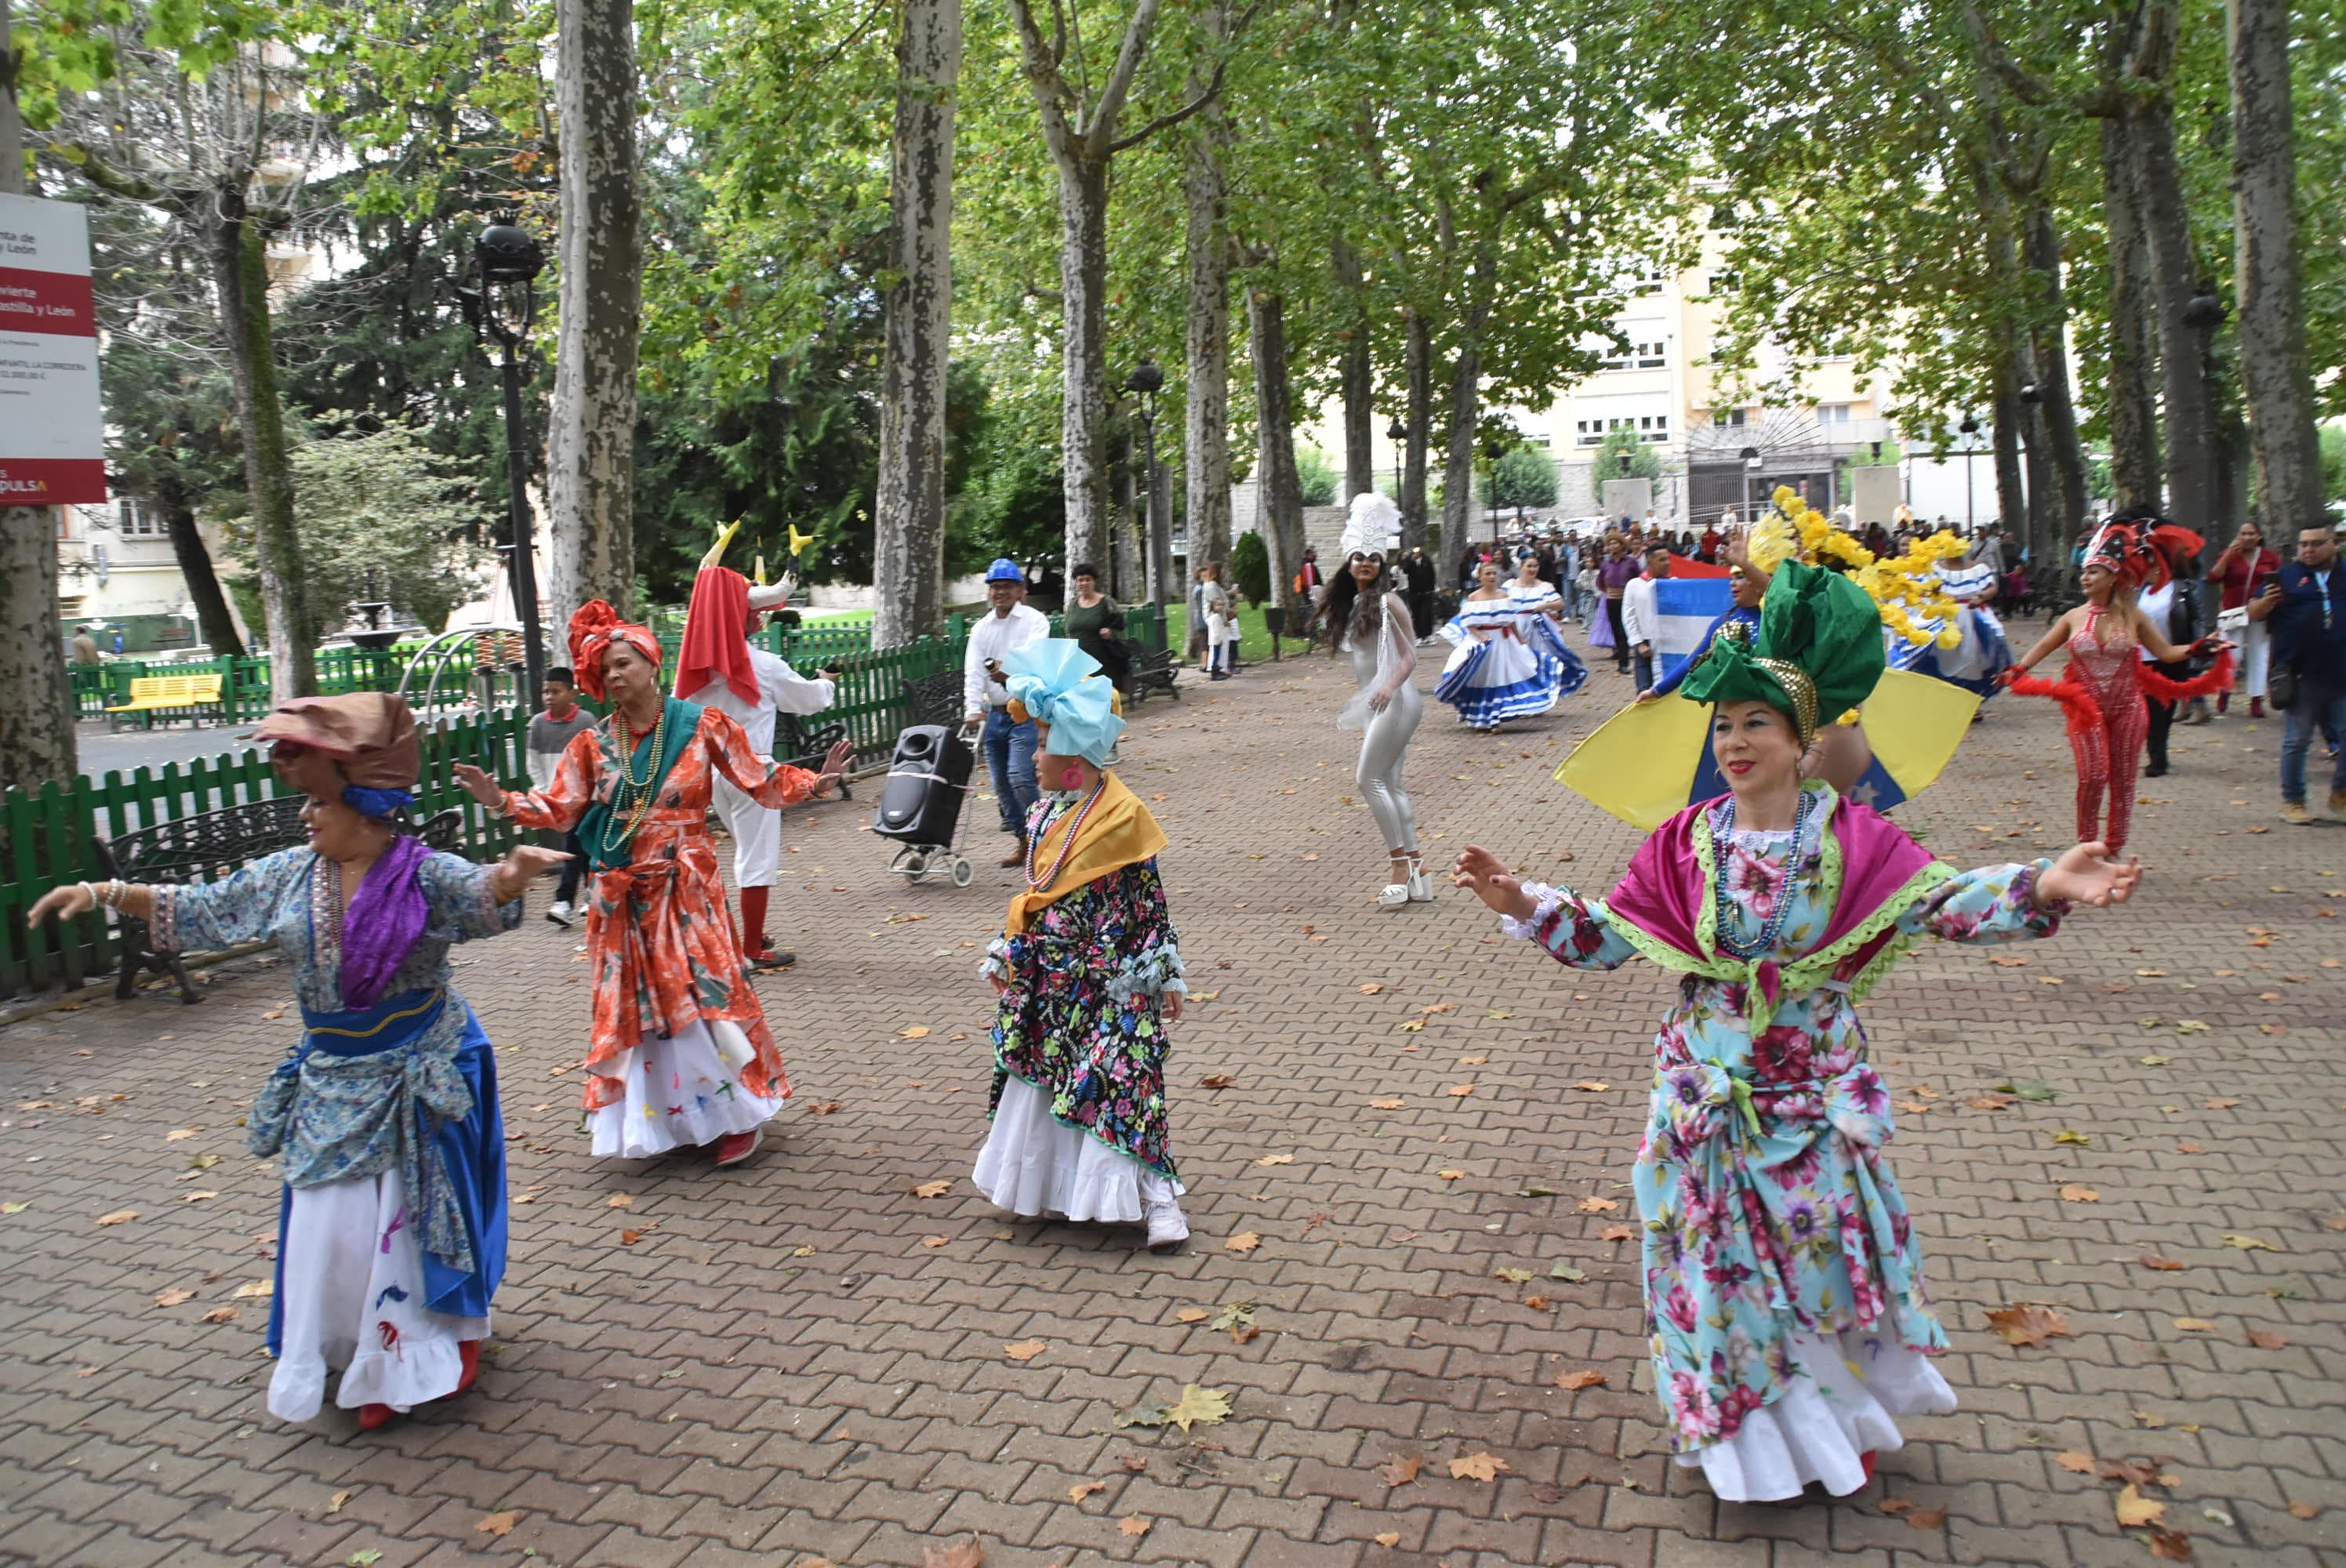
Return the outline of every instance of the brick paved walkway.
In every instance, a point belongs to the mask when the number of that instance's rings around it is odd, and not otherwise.
[[[199,1009],[153,997],[36,1020],[0,1034],[0,1203],[8,1268],[0,1298],[0,1558],[53,1565],[440,1563],[476,1555],[555,1565],[903,1564],[975,1536],[994,1568],[1133,1561],[1253,1568],[1943,1562],[2103,1564],[2149,1561],[2149,1530],[2121,1531],[2114,1460],[2152,1468],[2140,1489],[2201,1563],[2346,1563],[2341,1254],[2346,935],[2335,914],[2346,830],[2276,824],[2273,723],[2179,729],[2177,774],[2148,784],[2137,837],[2156,877],[2145,900],[2026,949],[1918,952],[1868,1008],[1871,1033],[1902,1103],[1896,1159],[1926,1238],[1962,1412],[1921,1421],[1865,1494],[1833,1506],[1724,1507],[1666,1461],[1640,1348],[1634,1241],[1617,1241],[1663,978],[1649,967],[1578,977],[1507,942],[1464,893],[1395,916],[1370,906],[1383,861],[1352,787],[1336,671],[1321,661],[1263,667],[1141,715],[1126,772],[1169,830],[1168,880],[1199,996],[1178,1033],[1175,1135],[1198,1236],[1185,1256],[1152,1258],[1128,1235],[1005,1220],[965,1181],[985,1102],[984,992],[972,972],[1011,878],[987,862],[972,890],[892,882],[860,804],[793,817],[780,911],[799,969],[760,983],[801,1095],[779,1142],[743,1169],[592,1162],[574,1126],[586,986],[569,938],[544,923],[465,953],[461,980],[500,1048],[512,1144],[515,1251],[481,1387],[458,1406],[364,1437],[340,1413],[301,1430],[265,1416],[260,1339],[277,1188],[235,1123],[291,1033],[280,971],[227,967]],[[1438,853],[1479,838],[1536,871],[1609,884],[1635,838],[1546,779],[1548,767],[1627,685],[1606,671],[1544,728],[1486,741],[1429,718],[1412,765],[1422,822]],[[2071,777],[2052,705],[2005,699],[1906,821],[1964,863],[2065,844]],[[1229,1392],[1230,1419],[1189,1432],[1114,1422],[1193,1383]],[[1987,1311],[2028,1301],[2057,1308],[2074,1337],[2016,1349],[1990,1331]],[[1242,1301],[1260,1333],[1243,1342],[1196,1317]],[[2055,1097],[1997,1104],[2005,1079],[2041,1081]],[[1494,1481],[1452,1476],[1450,1460],[1502,1460]],[[1377,1467],[1422,1455],[1423,1471],[1396,1487]],[[976,850],[1000,845],[975,802]]]

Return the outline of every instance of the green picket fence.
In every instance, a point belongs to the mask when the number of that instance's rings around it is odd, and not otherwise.
[[[0,793],[0,1000],[84,983],[111,972],[119,959],[111,932],[97,915],[28,932],[24,915],[42,893],[59,883],[100,876],[96,843],[155,824],[283,794],[262,752],[249,748],[211,758],[78,779],[70,786]],[[966,641],[965,623],[956,615],[944,635],[872,650],[867,626],[765,634],[769,646],[805,671],[836,662],[842,669],[833,707],[818,722],[843,721],[862,761],[883,759],[907,721],[904,683],[960,667]],[[453,763],[472,761],[512,788],[527,786],[525,749],[527,715],[515,705],[478,715],[425,721],[420,738],[423,766],[416,817],[454,807],[464,814],[464,851],[478,859],[503,855],[515,836],[511,825],[482,810],[454,779]],[[395,689],[403,657],[339,649],[321,657],[321,685],[325,690]],[[179,674],[221,668],[236,686],[238,718],[255,721],[268,711],[265,657],[162,667]],[[1161,650],[1166,630],[1162,606],[1140,606],[1128,612],[1127,635],[1139,646]],[[124,665],[98,671],[110,679]]]
[[[132,681],[144,677],[222,675],[223,718],[229,722],[254,722],[270,710],[270,659],[265,656],[176,661],[120,659],[95,667],[68,666],[76,713],[82,718],[105,718],[106,708],[128,703]],[[315,655],[320,695],[332,695],[368,690],[396,690],[407,657],[397,649],[374,650],[334,647]]]

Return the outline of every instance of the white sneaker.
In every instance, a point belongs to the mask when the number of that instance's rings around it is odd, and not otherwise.
[[[1148,1200],[1145,1208],[1148,1227],[1146,1243],[1152,1251],[1164,1252],[1172,1250],[1189,1238],[1189,1227],[1176,1198],[1166,1198]]]
[[[566,929],[573,927],[575,918],[572,905],[566,901],[557,901],[549,907],[545,917],[550,921]]]

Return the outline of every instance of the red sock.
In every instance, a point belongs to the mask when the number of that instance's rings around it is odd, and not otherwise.
[[[771,945],[764,928],[770,889],[763,885],[740,889],[742,935],[748,944],[742,951],[761,954],[770,950]]]

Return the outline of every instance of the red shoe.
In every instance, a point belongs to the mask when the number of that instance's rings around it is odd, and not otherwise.
[[[759,1146],[762,1131],[753,1130],[726,1135],[719,1141],[716,1146],[715,1164],[719,1167],[739,1164],[748,1159]]]
[[[396,1420],[399,1413],[387,1404],[378,1403],[366,1403],[360,1408],[358,1420],[359,1429],[365,1431],[377,1431],[388,1426]]]
[[[455,1389],[441,1399],[452,1399],[467,1391],[476,1380],[481,1341],[469,1339],[459,1342],[462,1367],[460,1380]]]
[[[2227,689],[2218,693],[2216,711],[2220,715],[2228,712],[2230,691]]]
[[[1874,1478],[1877,1456],[1875,1451],[1867,1451],[1861,1455],[1861,1462],[1865,1481],[1870,1483]]]
[[[2249,700],[2249,716],[2252,719],[2264,718],[2264,701],[2262,697],[2251,697]]]

